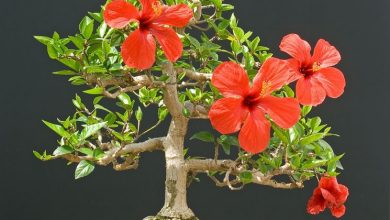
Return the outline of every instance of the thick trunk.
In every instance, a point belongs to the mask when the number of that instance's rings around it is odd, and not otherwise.
[[[165,196],[165,204],[157,216],[145,218],[149,220],[193,220],[197,219],[191,209],[188,208],[186,195],[187,173],[185,165],[183,149],[184,139],[187,129],[188,120],[183,117],[176,117],[178,118],[173,118],[170,126],[168,135],[163,144],[165,149],[166,167]]]

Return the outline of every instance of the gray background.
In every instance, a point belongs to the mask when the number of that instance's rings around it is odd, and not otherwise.
[[[53,149],[57,137],[41,124],[41,119],[53,121],[58,117],[62,118],[73,112],[71,101],[75,92],[80,93],[81,89],[69,85],[66,78],[50,75],[50,72],[62,69],[61,65],[49,60],[45,52],[45,48],[33,39],[33,35],[51,35],[55,30],[64,36],[75,33],[81,18],[89,11],[95,11],[103,1],[79,0],[15,0],[1,2],[0,61],[0,98],[0,156],[0,219],[15,220],[63,220],[104,219],[117,220],[122,219],[137,220],[157,212],[163,204],[164,162],[162,153],[144,154],[139,169],[131,172],[117,173],[110,168],[99,168],[91,176],[79,181],[73,180],[74,166],[67,167],[64,161],[40,162],[33,157],[32,150]],[[284,57],[278,50],[279,41],[285,34],[293,32],[298,33],[312,44],[322,37],[330,41],[341,51],[343,60],[339,66],[347,78],[346,93],[338,100],[328,100],[314,112],[319,115],[334,128],[334,132],[341,134],[342,138],[328,138],[337,153],[347,153],[343,161],[345,169],[339,180],[350,188],[351,195],[347,203],[347,212],[344,219],[355,220],[359,219],[388,220],[389,202],[389,97],[388,83],[390,79],[389,57],[390,37],[390,0],[326,0],[298,0],[248,1],[230,0],[236,7],[236,14],[242,26],[260,36],[264,45],[269,46],[276,55]],[[235,192],[215,187],[205,176],[201,182],[192,185],[188,193],[190,207],[202,220],[221,219],[233,220],[238,219],[254,220],[259,219],[331,219],[329,212],[313,217],[305,213],[306,203],[315,185],[315,179],[302,190],[289,191],[275,190],[260,186],[248,186],[243,191]],[[195,141],[187,143],[193,155],[207,155],[213,152],[211,147]],[[191,123],[190,134],[202,128],[209,129],[210,125],[206,122]],[[165,132],[156,132],[150,135],[163,135]]]

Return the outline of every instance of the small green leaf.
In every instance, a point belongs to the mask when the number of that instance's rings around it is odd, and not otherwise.
[[[34,36],[35,39],[41,43],[45,45],[47,45],[51,40],[52,42],[52,38],[44,36]]]
[[[53,153],[54,156],[59,156],[69,154],[74,152],[74,149],[72,147],[64,145],[65,146],[61,146],[56,149]]]
[[[34,156],[38,159],[41,160],[43,159],[43,157],[39,152],[35,151],[33,151]]]
[[[137,121],[141,121],[143,117],[143,113],[141,108],[139,106],[138,108],[135,115],[136,115],[136,119]]]
[[[203,131],[201,132],[199,132],[193,135],[190,139],[190,140],[197,139],[204,142],[212,142],[212,144],[215,140],[214,136],[209,132]]]
[[[312,109],[312,106],[303,106],[302,111],[302,116],[304,117],[308,115]]]
[[[164,108],[159,108],[158,111],[158,115],[159,121],[164,121],[167,116],[168,116],[169,112],[167,108],[163,107]]]
[[[93,20],[87,16],[81,21],[81,22],[79,26],[80,33],[87,39],[89,39],[91,36],[93,32],[94,22],[94,20]]]
[[[71,135],[60,125],[54,124],[43,120],[44,124],[51,129],[56,133],[62,137],[68,137]]]
[[[245,172],[240,173],[239,177],[242,183],[247,184],[252,182],[253,176],[252,178],[252,173],[248,171],[243,171]]]
[[[89,125],[84,128],[81,133],[79,137],[79,140],[84,140],[91,136],[95,134],[106,125],[106,122],[101,122],[103,123],[98,123],[93,125]]]
[[[87,176],[92,173],[95,167],[95,165],[88,161],[82,160],[78,165],[76,168],[75,173],[75,179],[79,179],[84,177]]]
[[[98,95],[103,94],[104,90],[104,88],[98,87],[95,88],[83,91],[84,93],[92,95]]]
[[[301,139],[300,144],[303,146],[310,144],[323,138],[325,136],[321,133],[316,133],[318,134],[313,134],[308,136]]]
[[[81,149],[77,149],[77,151],[82,153],[88,156],[93,156],[93,152],[94,153],[92,149],[88,148],[79,148]]]
[[[63,70],[59,71],[53,72],[54,75],[65,75],[67,76],[72,75],[76,75],[76,73],[74,71],[70,70]]]
[[[124,105],[131,105],[132,101],[131,103],[131,99],[128,94],[124,93],[123,93],[119,95],[118,98]]]

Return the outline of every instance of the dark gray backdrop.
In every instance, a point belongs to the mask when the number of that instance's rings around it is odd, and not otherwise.
[[[67,167],[64,161],[44,163],[33,158],[32,150],[53,149],[57,137],[41,124],[41,119],[52,121],[57,117],[63,117],[73,112],[71,101],[75,92],[81,90],[68,84],[66,78],[50,75],[50,72],[62,69],[61,65],[48,59],[43,46],[33,40],[32,35],[50,35],[55,30],[64,35],[72,34],[77,31],[79,20],[89,11],[97,10],[103,1],[77,0],[14,0],[1,2],[0,61],[1,65],[0,108],[1,123],[0,130],[0,219],[15,220],[63,220],[104,219],[117,220],[121,219],[138,220],[149,214],[155,214],[163,204],[164,162],[162,153],[144,154],[139,170],[119,174],[108,168],[99,168],[91,176],[79,181],[73,180],[74,166]],[[344,218],[351,220],[365,219],[382,220],[389,219],[389,122],[389,90],[387,86],[390,79],[389,56],[390,42],[390,0],[326,0],[297,0],[249,1],[229,0],[236,5],[236,13],[243,27],[262,37],[262,42],[279,55],[278,46],[281,38],[287,33],[296,32],[314,44],[319,37],[327,39],[341,51],[343,59],[339,66],[344,72],[347,79],[347,89],[342,98],[328,101],[315,111],[333,126],[335,132],[341,134],[342,138],[329,138],[337,153],[347,153],[343,161],[345,169],[339,180],[350,187],[351,195],[347,203],[347,213]],[[305,205],[315,185],[313,180],[304,190],[288,191],[276,190],[259,186],[250,186],[239,192],[217,188],[205,177],[200,183],[193,184],[188,193],[189,205],[202,220],[221,219],[244,219],[248,220],[263,219],[332,219],[328,213],[313,217],[306,214]],[[191,153],[202,155],[212,152],[211,148],[192,141]],[[201,127],[208,129],[209,123],[191,123],[190,133]]]

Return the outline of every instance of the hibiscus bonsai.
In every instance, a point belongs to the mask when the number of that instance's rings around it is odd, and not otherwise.
[[[230,12],[234,7],[219,0],[113,0],[106,3],[100,12],[90,13],[83,18],[79,26],[80,33],[67,37],[54,33],[52,37],[36,36],[37,40],[47,46],[48,57],[63,63],[67,68],[53,74],[70,76],[69,80],[73,85],[90,87],[83,92],[94,98],[91,104],[85,104],[77,94],[73,101],[76,113],[55,123],[43,122],[60,136],[59,145],[52,153],[34,151],[35,156],[44,161],[60,159],[76,164],[75,178],[79,179],[92,173],[97,165],[106,166],[111,164],[116,172],[137,169],[141,154],[146,152],[163,151],[166,160],[165,203],[158,215],[146,219],[198,219],[187,205],[186,190],[199,175],[205,173],[219,187],[227,187],[232,190],[238,190],[249,184],[257,184],[282,189],[292,189],[303,188],[305,181],[315,178],[320,182],[306,206],[309,214],[317,214],[328,207],[336,218],[344,214],[348,190],[345,186],[337,183],[336,177],[342,167],[340,161],[343,155],[336,155],[324,138],[334,136],[320,118],[309,114],[313,106],[323,103],[326,97],[336,98],[342,95],[345,85],[344,77],[341,71],[334,67],[341,59],[338,50],[325,40],[319,40],[311,56],[311,45],[295,34],[289,34],[281,40],[280,49],[293,57],[286,60],[274,58],[267,47],[262,46],[259,38],[239,27],[235,16]],[[221,134],[210,130],[189,134],[191,138],[210,143],[216,153],[208,159],[188,155],[184,143],[190,120],[210,120],[212,127]],[[148,133],[166,120],[170,120],[169,128],[165,137],[145,138]],[[155,110],[157,115],[155,124],[144,130],[144,112],[148,108]],[[279,176],[286,176],[289,182],[281,182]],[[291,88],[296,80],[296,92]],[[108,105],[111,99],[117,106]]]

